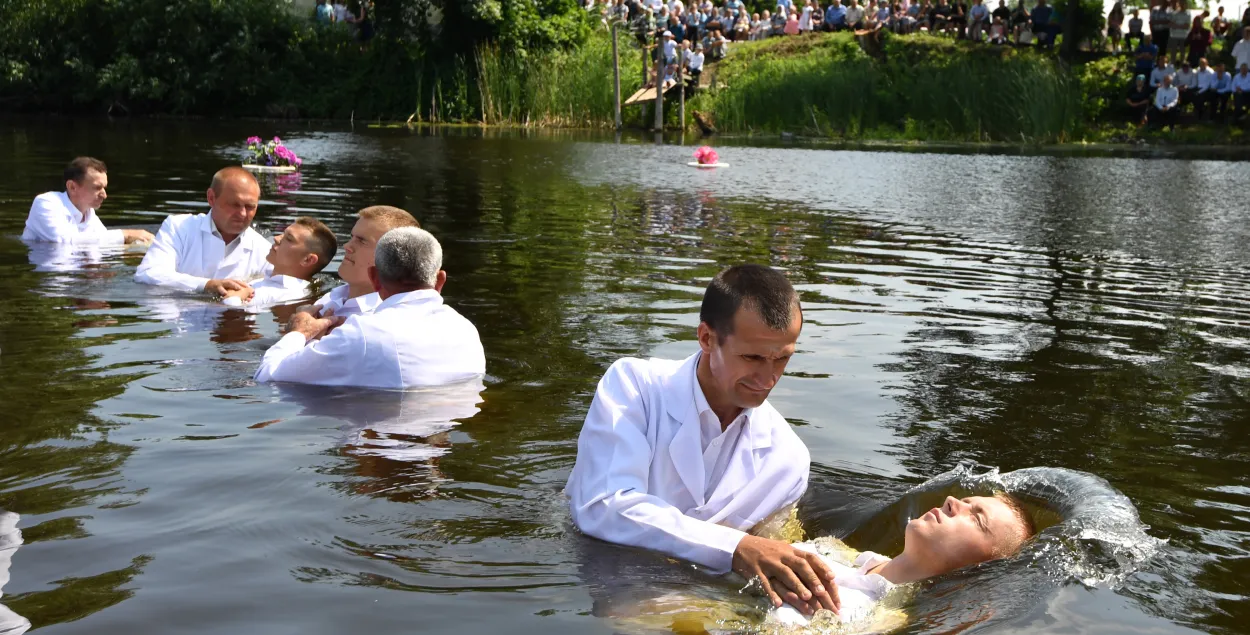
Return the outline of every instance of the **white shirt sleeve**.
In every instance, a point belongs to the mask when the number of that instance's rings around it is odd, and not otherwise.
[[[646,409],[636,379],[626,366],[618,363],[611,367],[600,383],[579,438],[576,483],[570,489],[572,518],[582,532],[609,542],[652,549],[705,566],[719,573],[730,571],[734,551],[745,532],[687,516],[668,502],[646,493],[651,463],[655,452],[648,441]]]
[[[366,355],[366,343],[354,321],[350,320],[320,339],[309,343],[303,334],[296,332],[288,333],[266,352],[254,377],[257,382],[285,381],[321,385],[345,385],[353,376],[358,361]]]
[[[66,209],[60,204],[60,197],[55,198],[40,196],[34,200],[27,220],[25,236],[34,240],[64,244],[124,244],[124,234],[122,230],[106,230],[101,222],[88,222],[86,228],[82,230],[65,215]]]
[[[202,292],[209,279],[177,272],[177,261],[176,230],[171,222],[173,217],[165,219],[135,274],[135,280],[140,283],[168,287],[191,292]]]

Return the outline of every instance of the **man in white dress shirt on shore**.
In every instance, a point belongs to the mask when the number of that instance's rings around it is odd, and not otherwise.
[[[337,272],[345,284],[330,291],[317,300],[314,306],[317,317],[333,315],[343,317],[372,312],[381,301],[370,280],[368,272],[374,265],[374,256],[377,243],[386,232],[401,227],[420,227],[419,223],[405,210],[388,206],[371,206],[360,211],[349,240],[344,247],[344,257]]]
[[[240,167],[227,167],[216,173],[206,196],[211,209],[209,213],[172,215],[165,220],[134,276],[137,282],[192,292],[206,292],[222,296],[229,292],[249,288],[251,280],[269,275],[273,268],[266,260],[271,244],[251,226],[259,204],[260,189],[254,175]]]
[[[808,450],[781,415],[766,400],[791,359],[803,318],[795,290],[781,273],[760,265],[739,265],[718,273],[704,294],[698,329],[699,352],[684,360],[626,358],[614,362],[600,382],[579,438],[577,459],[566,487],[574,522],[582,532],[606,541],[652,549],[705,566],[717,574],[734,570],[749,579],[758,579],[775,607],[785,601],[809,615],[819,608],[837,611],[839,602],[833,573],[819,558],[783,542],[750,535],[749,531],[771,515],[796,503],[807,487],[810,462]]]
[[[247,288],[227,292],[222,302],[230,306],[242,306],[254,311],[302,300],[308,295],[311,278],[327,266],[337,251],[337,240],[333,232],[321,222],[311,217],[299,217],[277,237],[267,256],[267,260],[273,267],[272,274]]]
[[[140,229],[122,229],[108,230],[99,218],[97,211],[107,198],[107,166],[101,161],[88,157],[78,157],[71,162],[64,171],[66,190],[62,192],[47,192],[36,197],[31,207],[22,237],[22,241],[80,245],[89,244],[113,244],[117,245],[151,241],[153,237],[150,232]]]
[[[443,303],[440,292],[447,277],[442,268],[442,250],[437,240],[423,229],[408,227],[388,231],[377,244],[374,266],[367,272],[382,301],[372,313],[342,317],[318,318],[304,311],[291,317],[287,334],[267,351],[255,376],[257,382],[282,381],[321,385],[401,389],[448,384],[480,377],[485,373],[485,357],[477,330],[471,322]]]

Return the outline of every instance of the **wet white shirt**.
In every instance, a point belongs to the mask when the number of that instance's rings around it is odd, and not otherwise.
[[[47,192],[36,197],[32,203],[21,239],[32,242],[49,242],[65,244],[124,244],[125,238],[123,230],[108,230],[93,209],[88,209],[86,213],[81,212],[73,205],[66,192]]]
[[[600,381],[579,437],[577,459],[565,489],[576,526],[586,534],[610,542],[652,549],[727,573],[737,544],[753,527],[778,510],[797,501],[807,487],[810,453],[782,416],[768,402],[742,413],[737,440],[717,448],[710,474],[695,391],[700,389],[695,375],[699,353],[684,360],[624,358],[614,363]]]
[[[372,313],[382,301],[377,291],[352,298],[349,298],[350,289],[349,285],[342,285],[325,294],[315,302],[315,306],[319,307],[323,313],[328,309],[332,310],[334,315],[344,317],[363,314]]]
[[[20,516],[15,513],[0,510],[0,598],[4,586],[9,581],[11,561],[14,553],[23,543],[22,533],[16,526]],[[0,633],[7,635],[19,635],[30,629],[31,622],[0,603]]]
[[[135,280],[140,283],[156,285],[192,292],[201,292],[209,279],[232,279],[248,281],[269,275],[273,268],[266,260],[271,244],[250,226],[233,241],[231,247],[225,244],[208,213],[173,215],[165,220],[135,274]]]
[[[849,565],[835,558],[820,552],[811,542],[793,544],[795,548],[818,555],[834,573],[841,606],[839,621],[845,624],[866,622],[879,602],[895,585],[876,573],[866,572],[890,559],[872,552],[863,552]],[[769,612],[768,621],[793,626],[807,626],[810,619],[788,604]]]
[[[307,296],[310,285],[309,281],[285,275],[270,276],[251,285],[255,295],[245,303],[238,297],[227,297],[222,300],[223,304],[236,307],[245,307],[250,310],[261,310],[275,306],[292,303],[303,299]]]
[[[326,336],[311,343],[299,332],[290,332],[267,351],[255,376],[257,382],[282,381],[321,385],[400,389],[447,384],[479,377],[485,373],[484,352],[475,325],[442,302],[442,297],[432,289],[392,295],[381,302],[373,313],[353,316]]]

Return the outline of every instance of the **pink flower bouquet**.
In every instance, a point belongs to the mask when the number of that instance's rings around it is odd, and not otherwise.
[[[718,163],[719,159],[718,155],[715,150],[707,146],[701,146],[694,153],[695,160],[701,165],[712,165]]]
[[[243,157],[243,163],[246,164],[275,167],[280,166],[288,166],[297,168],[302,165],[302,160],[292,151],[283,145],[280,138],[275,137],[267,143],[263,142],[259,137],[254,136],[247,139],[247,148]]]

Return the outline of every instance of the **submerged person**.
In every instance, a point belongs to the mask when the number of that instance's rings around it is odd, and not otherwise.
[[[151,241],[154,235],[143,229],[107,229],[99,217],[98,210],[107,198],[108,179],[106,166],[102,161],[89,157],[77,157],[64,170],[66,190],[62,192],[47,192],[36,197],[32,203],[21,239],[28,242],[46,242],[78,245],[93,244],[113,244],[117,245]]]
[[[288,333],[266,352],[254,379],[259,382],[285,381],[309,384],[399,389],[448,384],[480,377],[485,374],[485,356],[475,325],[442,302],[440,292],[447,278],[442,268],[442,250],[437,240],[425,230],[409,227],[388,231],[376,246],[375,263],[367,272],[382,301],[372,313],[342,317],[319,318],[303,311],[291,317]]]
[[[266,258],[267,262],[273,266],[272,274],[247,288],[227,291],[222,303],[232,306],[246,306],[251,309],[260,309],[298,301],[307,296],[311,279],[328,265],[337,251],[337,240],[333,232],[321,222],[310,217],[299,217],[277,237]]]
[[[251,173],[241,167],[228,167],[216,172],[206,196],[211,209],[209,213],[172,215],[165,220],[135,274],[137,282],[192,292],[207,292],[223,296],[229,292],[250,289],[250,280],[267,275],[273,270],[267,259],[271,243],[251,226],[258,207],[260,192],[259,184]]]
[[[761,265],[740,265],[718,272],[704,294],[697,333],[700,350],[684,360],[624,358],[615,362],[601,379],[579,436],[576,462],[565,489],[574,522],[583,533],[610,542],[651,549],[724,573],[734,569],[748,579],[757,579],[776,607],[786,601],[809,615],[819,608],[837,611],[838,601],[833,571],[817,556],[783,542],[749,534],[764,521],[793,506],[807,488],[810,463],[808,450],[786,421],[767,401],[793,354],[803,321],[797,293],[782,273]]]
[[[842,603],[839,621],[844,624],[854,623],[866,626],[879,602],[897,585],[920,581],[984,562],[1012,556],[1036,533],[1034,524],[1018,499],[1008,494],[999,493],[992,496],[975,496],[959,499],[948,496],[943,504],[908,522],[905,531],[903,552],[892,559],[872,552],[863,552],[849,562],[839,556],[845,553],[833,539],[797,543],[795,547],[820,556],[835,572]],[[772,621],[789,625],[807,625],[810,620],[788,604],[776,610],[768,617]]]
[[[369,269],[373,267],[377,243],[386,232],[401,227],[420,227],[418,221],[405,210],[388,206],[372,206],[361,210],[351,232],[350,238],[344,247],[344,256],[337,272],[345,284],[335,288],[318,299],[314,305],[318,317],[332,315],[343,317],[372,312],[381,301],[369,278]]]

